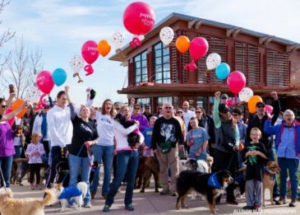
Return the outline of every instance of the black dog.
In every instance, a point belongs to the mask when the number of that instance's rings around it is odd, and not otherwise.
[[[184,202],[185,198],[188,194],[191,189],[192,189],[201,194],[206,196],[209,207],[211,212],[215,214],[215,209],[216,203],[215,199],[221,194],[222,194],[228,185],[233,182],[233,178],[231,177],[231,173],[227,170],[222,170],[215,173],[209,174],[205,174],[189,170],[185,170],[180,173],[177,182],[177,190],[178,196],[176,206],[176,210],[180,209],[180,204],[181,202],[181,207],[185,207]]]

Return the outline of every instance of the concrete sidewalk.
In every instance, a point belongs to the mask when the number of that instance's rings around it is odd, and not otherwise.
[[[142,215],[147,214],[151,215],[158,214],[164,215],[175,214],[184,214],[193,215],[210,214],[205,200],[190,200],[190,197],[186,198],[186,204],[190,208],[177,211],[175,208],[176,197],[168,196],[162,196],[158,193],[154,193],[154,189],[146,189],[146,193],[141,193],[137,190],[135,190],[133,203],[135,207],[135,212],[129,212],[124,209],[124,197],[125,187],[121,187],[120,191],[115,198],[115,202],[112,207],[110,212],[105,214],[115,215],[119,214]],[[102,209],[105,200],[96,195],[96,199],[92,201],[93,208],[89,209],[82,208],[80,211],[68,208],[64,213],[60,213],[60,209],[58,204],[45,208],[46,214],[53,214],[57,215],[68,214],[81,214],[94,215],[103,214]],[[270,214],[274,215],[279,214],[299,214],[300,210],[300,201],[296,208],[290,208],[286,205],[282,206],[271,206],[269,201],[267,201],[267,207],[262,212],[262,214]],[[12,189],[16,198],[25,198],[27,197],[42,198],[43,194],[43,191],[31,191],[28,185],[23,187],[13,184]],[[228,205],[223,203],[217,206],[217,214],[252,214],[254,213],[247,213],[243,211],[239,211],[245,204],[245,199],[242,198],[237,200],[241,203],[237,206]],[[257,211],[255,214],[259,214]]]

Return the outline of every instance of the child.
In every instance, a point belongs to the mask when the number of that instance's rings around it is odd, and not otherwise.
[[[28,146],[25,154],[29,161],[28,160],[30,171],[30,180],[31,188],[32,190],[36,188],[37,188],[41,189],[42,187],[40,183],[40,170],[42,162],[42,155],[46,154],[45,153],[44,149],[43,144],[40,143],[41,138],[41,134],[37,132],[32,134],[32,144],[31,142]],[[34,173],[36,177],[36,185],[34,186],[33,182],[34,180]]]
[[[192,117],[189,122],[192,128],[188,133],[187,136],[187,145],[190,147],[189,152],[189,158],[192,159],[198,160],[202,160],[206,161],[207,157],[207,148],[209,137],[209,136],[206,130],[198,125],[198,120],[194,117]]]
[[[262,136],[261,132],[258,127],[253,127],[250,132],[250,136],[251,142],[245,147],[244,151],[244,155],[247,166],[246,175],[246,197],[247,205],[243,209],[247,210],[260,209],[262,202],[262,179],[264,167],[267,158],[265,146],[261,143],[259,141]]]
[[[22,154],[22,149],[24,148],[25,140],[25,136],[24,136],[22,127],[20,125],[16,125],[14,131],[14,142],[15,154],[13,158],[16,159],[16,158],[20,158]]]
[[[145,146],[143,152],[143,156],[148,157],[153,157],[154,155],[153,151],[151,147],[152,145],[151,146],[151,141],[153,129],[155,122],[157,119],[157,117],[156,116],[152,116],[151,118],[150,116],[150,124],[148,128],[146,128],[143,132],[143,134],[145,138]]]

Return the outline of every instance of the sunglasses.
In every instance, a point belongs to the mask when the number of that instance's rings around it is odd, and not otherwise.
[[[175,112],[178,114],[182,114],[184,112],[180,111]]]
[[[2,108],[6,108],[8,106],[4,105],[1,105]]]
[[[262,105],[258,105],[257,107],[260,108],[264,108],[266,106]]]
[[[196,113],[202,113],[202,111],[196,111]]]
[[[236,113],[232,113],[232,116],[238,116],[238,114]]]
[[[172,107],[165,107],[165,109],[172,109]]]

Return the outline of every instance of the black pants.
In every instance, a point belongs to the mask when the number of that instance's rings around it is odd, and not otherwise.
[[[43,164],[29,164],[30,174],[30,184],[33,184],[34,180],[34,174],[36,178],[36,184],[40,184],[40,173],[41,165]]]
[[[233,179],[235,179],[235,173],[237,169],[238,163],[237,157],[237,153],[233,152],[234,153],[228,153],[215,149],[214,152],[214,158],[213,171],[215,172],[226,169],[230,171],[232,175]],[[236,199],[234,195],[235,183],[233,183],[229,185],[226,190],[227,197],[227,201],[233,201]],[[220,201],[220,196],[218,200],[217,198],[217,202]]]
[[[59,162],[65,157],[66,152],[66,148],[62,148],[58,146],[55,146],[51,148],[51,158],[50,171],[47,182],[47,187],[50,188],[53,183],[56,176],[56,167]]]

